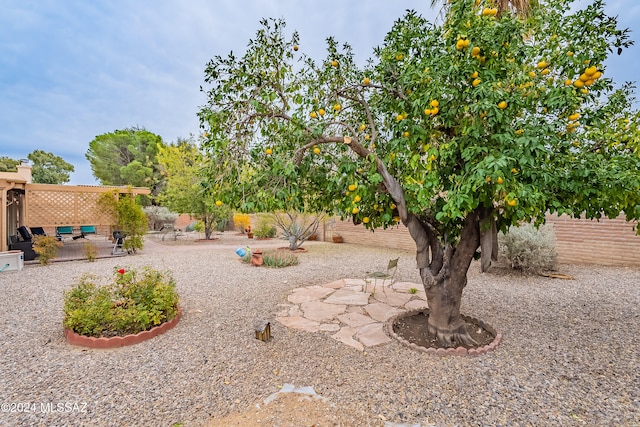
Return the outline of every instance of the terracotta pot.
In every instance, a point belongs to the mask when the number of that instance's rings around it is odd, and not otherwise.
[[[251,239],[252,239],[254,235],[253,234],[252,232],[248,232],[247,235],[248,238]]]
[[[339,235],[334,235],[332,238],[333,242],[336,243],[342,243],[343,241],[343,237]]]

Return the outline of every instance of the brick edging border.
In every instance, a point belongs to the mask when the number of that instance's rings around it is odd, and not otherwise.
[[[152,338],[165,332],[173,328],[178,322],[182,314],[182,309],[178,306],[178,311],[175,317],[171,320],[149,330],[124,336],[108,337],[101,337],[99,338],[80,335],[67,328],[64,329],[64,335],[68,344],[100,349],[117,348],[125,346],[137,344]]]
[[[502,333],[486,323],[482,322],[483,328],[495,336],[494,340],[490,344],[480,347],[467,349],[461,346],[454,348],[428,348],[412,343],[398,335],[393,330],[393,324],[399,319],[412,316],[422,312],[428,312],[428,309],[417,309],[401,313],[387,320],[385,324],[385,330],[387,334],[409,348],[431,355],[444,357],[449,356],[477,356],[494,350],[502,340]],[[462,315],[462,317],[465,321],[479,323],[479,320],[471,317]]]

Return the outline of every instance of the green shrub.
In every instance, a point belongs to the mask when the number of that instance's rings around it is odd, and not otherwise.
[[[112,283],[99,285],[97,276],[87,274],[81,277],[79,283],[64,293],[64,326],[81,335],[97,337],[122,336],[148,330],[174,318],[178,310],[178,297],[175,287],[175,281],[169,273],[157,271],[145,266],[140,272],[133,269],[116,269]]]
[[[38,256],[37,258],[41,265],[48,265],[52,259],[56,257],[58,252],[59,248],[62,247],[62,242],[58,241],[56,237],[52,236],[47,236],[37,235],[33,237],[33,250]]]
[[[287,250],[269,250],[263,252],[263,265],[267,267],[276,268],[285,268],[283,267],[298,265],[299,261],[296,255]],[[251,253],[247,252],[245,256],[241,258],[241,262],[248,264],[251,262]]]
[[[268,267],[275,268],[285,268],[283,267],[298,265],[299,261],[296,255],[287,250],[272,250],[263,252],[264,265]]]
[[[256,226],[253,230],[254,234],[256,238],[272,238],[276,236],[276,228],[273,224],[267,217],[261,216]]]
[[[530,224],[525,224],[518,227],[511,227],[506,234],[499,234],[499,249],[500,255],[506,258],[511,268],[534,273],[546,270],[554,270],[557,259],[557,253],[555,247],[555,235],[551,226],[542,226],[538,228]]]
[[[98,255],[98,247],[93,243],[89,241],[86,241],[84,245],[84,249],[85,255],[88,261],[93,262],[95,261]]]

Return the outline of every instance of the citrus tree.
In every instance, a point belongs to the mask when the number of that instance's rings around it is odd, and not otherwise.
[[[583,10],[569,12],[571,0],[540,1],[525,14],[512,10],[511,1],[451,0],[444,6],[442,22],[434,25],[411,10],[395,23],[365,68],[359,68],[349,46],[327,39],[327,57],[317,62],[301,53],[297,33],[286,36],[283,21],[265,21],[243,56],[215,57],[206,67],[207,103],[199,113],[202,125],[208,131],[206,144],[217,172],[210,185],[233,181],[237,186],[217,196],[246,210],[270,211],[293,207],[335,212],[371,229],[403,223],[416,243],[418,268],[429,302],[429,329],[444,346],[474,345],[459,310],[470,262],[479,257],[484,272],[497,254],[497,232],[522,222],[543,223],[547,212],[595,218],[625,214],[628,220],[640,218],[640,166],[637,111],[632,110],[632,85],[616,88],[606,74],[604,60],[612,50],[616,53],[631,44],[626,30],[617,29],[616,20],[605,15],[601,0]]]

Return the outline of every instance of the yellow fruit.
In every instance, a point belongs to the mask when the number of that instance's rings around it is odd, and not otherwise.
[[[220,206],[224,203],[220,200],[218,200],[215,202],[216,206]]]
[[[491,16],[492,14],[492,9],[490,8],[484,8],[482,11],[482,16]]]
[[[334,111],[338,111],[341,110],[341,105],[339,104],[335,104],[333,107]]]
[[[370,135],[368,134],[365,135],[365,140],[368,140],[366,141],[370,140]]]
[[[430,102],[430,106],[433,107],[438,107],[439,105],[439,101],[435,100],[433,100]]]
[[[567,54],[567,56],[573,56],[574,54],[574,52],[572,51],[568,51]]]
[[[595,80],[599,79],[602,75],[602,72],[598,71],[596,71],[593,75],[592,73],[591,79]]]
[[[332,60],[331,65],[331,66],[336,67],[338,66],[338,61],[336,60]]]
[[[407,131],[406,130],[403,134],[403,138],[404,136],[405,138],[410,136],[410,133]]]
[[[424,112],[425,115],[431,115],[432,111],[431,109],[425,109]]]
[[[357,202],[361,201],[361,197],[357,195],[357,196],[354,197],[354,201]]]
[[[458,50],[462,50],[465,46],[465,41],[462,39],[458,39],[456,43],[456,49]]]
[[[366,224],[370,222],[370,218],[368,217],[364,217],[362,220],[362,222]]]
[[[357,187],[357,184],[352,184],[348,186],[349,191],[355,191]]]
[[[568,117],[569,119],[569,120],[573,121],[577,120],[580,116],[580,114],[579,113],[575,113],[573,114]]]
[[[360,211],[359,210],[357,207],[354,207],[351,212],[355,215],[356,214]]]
[[[205,132],[204,135],[207,139],[208,138],[210,134],[208,133],[210,132]]]
[[[576,88],[580,88],[584,87],[584,82],[581,80],[576,80],[573,84]]]
[[[480,84],[481,80],[477,78],[474,81],[473,79],[472,86],[475,87]]]
[[[471,77],[472,79],[476,79],[478,76],[478,72],[476,71],[473,72],[475,73],[472,73]]]
[[[502,184],[503,183],[503,179],[502,177],[498,177],[496,181],[498,184]]]
[[[325,110],[323,109],[319,109],[318,111],[318,115],[323,116],[325,115]]]
[[[506,109],[508,105],[507,102],[503,101],[502,100],[499,104],[498,102],[498,108],[501,109]]]
[[[397,121],[400,121],[404,119],[404,118],[403,114],[398,114],[396,118]]]
[[[515,168],[512,168],[511,171],[513,174],[517,174],[518,172],[519,171]]]
[[[573,141],[573,146],[577,147],[579,146],[579,142],[577,141]]]
[[[317,113],[314,111],[313,110],[310,114],[311,119],[312,118],[316,118],[317,117]]]
[[[514,132],[518,135],[520,135],[524,133],[524,130],[523,129],[519,129]]]
[[[293,48],[294,51],[298,51],[299,47],[298,45],[294,45]]]
[[[403,60],[403,54],[397,54],[396,56],[396,60],[399,61]]]
[[[435,107],[431,109],[431,114],[434,115],[438,114],[439,110],[439,108]]]
[[[492,180],[493,179],[489,176],[488,175],[485,179],[487,183],[490,183]]]
[[[472,48],[471,53],[472,56],[478,56],[480,54],[480,50],[482,50],[478,47],[476,46]]]
[[[364,131],[366,129],[366,125],[365,124],[361,124],[359,128],[359,131]]]
[[[271,148],[267,148],[265,151],[265,152],[267,155],[271,155],[273,151],[272,150]]]
[[[430,161],[435,161],[436,159],[436,157],[433,153],[429,158]]]
[[[586,88],[582,88],[581,91],[581,93],[586,94],[588,94],[589,90]]]
[[[590,79],[590,76],[585,73],[584,73],[580,75],[579,80],[582,80],[580,81],[585,82]]]
[[[396,208],[397,207],[395,203],[391,203],[390,207],[392,210]]]
[[[590,76],[597,72],[597,68],[594,66],[590,66],[592,67],[588,67],[585,71],[585,75],[586,73],[589,77]]]
[[[565,86],[568,86],[572,84],[572,80],[570,79],[566,79],[564,83]]]
[[[549,74],[550,70],[547,68],[546,68],[542,70],[541,73],[542,75],[546,75]]]
[[[320,154],[321,150],[317,147],[315,148],[313,149],[315,150],[313,150],[315,154]]]
[[[509,206],[513,207],[517,205],[517,199],[510,199],[512,200],[508,200],[507,203]]]
[[[370,80],[367,76],[366,78],[364,78],[363,83],[364,85],[368,85],[370,84]]]
[[[538,62],[537,66],[539,69],[543,69],[547,67],[548,65],[546,61],[542,61]]]
[[[529,76],[532,78],[534,78],[536,75],[535,71],[531,71],[530,73],[529,71]]]

